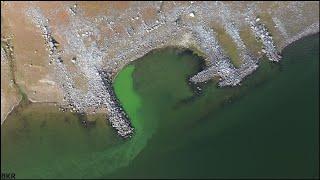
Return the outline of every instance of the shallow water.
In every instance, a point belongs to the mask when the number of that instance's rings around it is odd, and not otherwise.
[[[55,107],[34,104],[11,114],[1,128],[1,172],[15,172],[17,177],[66,177],[143,178],[157,178],[210,177],[217,178],[254,177],[318,177],[319,151],[318,137],[319,131],[319,100],[319,35],[303,39],[284,50],[284,58],[280,65],[262,60],[258,71],[244,81],[242,87],[232,88],[216,88],[216,82],[211,82],[201,85],[202,91],[198,92],[195,87],[188,84],[188,77],[202,69],[201,59],[190,52],[176,49],[157,50],[134,62],[119,73],[114,84],[115,91],[123,106],[129,115],[135,128],[135,136],[129,140],[121,140],[104,120],[104,115],[97,115],[94,122],[85,127],[80,121],[84,118],[71,113],[58,112]]]

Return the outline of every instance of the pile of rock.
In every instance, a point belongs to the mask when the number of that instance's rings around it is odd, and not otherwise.
[[[80,7],[76,5],[65,7],[70,15],[70,23],[56,28],[59,34],[64,36],[65,42],[63,51],[68,55],[72,56],[71,62],[76,66],[78,72],[68,71],[60,55],[58,44],[52,36],[47,20],[36,7],[27,12],[42,31],[51,59],[57,62],[53,67],[56,73],[57,80],[64,90],[65,100],[69,103],[71,111],[84,112],[89,109],[107,108],[109,116],[108,120],[121,137],[130,137],[133,133],[133,129],[127,116],[114,94],[111,83],[116,74],[128,63],[143,56],[153,49],[174,45],[186,47],[190,45],[198,49],[205,55],[207,68],[189,79],[194,83],[207,81],[215,77],[220,77],[219,86],[234,86],[239,85],[242,79],[258,68],[257,58],[251,55],[240,36],[239,31],[242,27],[244,17],[254,17],[246,19],[255,35],[263,44],[263,50],[271,61],[279,61],[281,57],[278,53],[271,36],[267,29],[254,14],[256,10],[250,15],[232,12],[231,7],[222,2],[213,2],[191,3],[186,6],[177,5],[174,1],[172,7],[166,6],[161,2],[153,4],[149,3],[145,5],[149,8],[153,5],[158,9],[157,17],[151,20],[142,15],[144,8],[140,4],[127,9],[125,13],[116,16],[102,15],[95,17],[86,17]],[[212,24],[222,26],[235,44],[242,62],[239,68],[235,67],[220,45],[212,28]],[[80,72],[87,86],[86,90],[77,89],[73,80]],[[315,24],[301,36],[315,29],[319,29],[319,24]],[[254,7],[248,6],[248,11]],[[104,68],[103,74],[99,71]],[[277,23],[277,19],[272,19]],[[180,37],[185,37],[189,36],[185,39]]]
[[[33,23],[35,23],[37,27],[39,27],[42,33],[42,35],[45,41],[49,53],[49,57],[51,57],[49,64],[51,64],[55,61],[59,63],[61,63],[61,57],[58,51],[57,50],[58,45],[59,47],[59,43],[53,38],[52,33],[49,27],[49,20],[43,16],[43,15],[40,9],[38,8],[31,8],[27,11],[27,15],[32,19]]]
[[[128,116],[121,106],[119,102],[116,97],[116,96],[112,87],[112,82],[108,76],[108,73],[102,71],[101,70],[100,75],[103,80],[108,95],[109,94],[110,95],[108,99],[108,119],[111,125],[117,132],[121,137],[126,138],[130,137],[132,136],[134,132],[134,128],[132,127]]]
[[[245,19],[249,22],[251,30],[253,31],[257,39],[263,43],[263,47],[262,52],[266,54],[266,55],[270,61],[274,61],[279,62],[282,57],[280,56],[278,51],[275,46],[271,35],[268,30],[265,26],[266,25],[262,24],[260,18],[258,17],[254,19],[250,17],[248,17]]]
[[[230,58],[226,56],[223,50],[216,39],[212,29],[207,30],[202,26],[195,27],[197,37],[196,41],[200,42],[200,47],[208,56],[206,60],[208,68],[204,71],[200,72],[191,78],[190,81],[194,83],[204,82],[216,76],[220,77],[219,86],[235,86],[239,84],[241,80],[241,76],[235,67],[231,62]]]

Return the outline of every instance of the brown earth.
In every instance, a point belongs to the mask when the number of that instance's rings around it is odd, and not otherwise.
[[[12,57],[6,56],[5,60],[1,60],[1,121],[2,123],[8,113],[21,99],[21,92],[25,93],[30,100],[42,102],[56,102],[63,105],[63,97],[64,93],[56,79],[54,73],[54,69],[49,63],[48,52],[40,29],[33,24],[25,15],[26,9],[32,7],[38,7],[43,11],[45,16],[49,19],[54,36],[59,43],[61,49],[65,49],[66,39],[64,35],[59,33],[62,27],[67,27],[70,23],[71,19],[67,9],[75,4],[80,8],[84,16],[93,20],[104,15],[109,16],[111,20],[120,17],[118,22],[114,22],[111,30],[106,21],[97,25],[100,31],[101,35],[100,39],[96,39],[99,46],[103,46],[104,39],[110,39],[115,37],[121,39],[127,38],[127,29],[129,25],[136,31],[142,24],[143,19],[147,25],[152,26],[159,17],[158,10],[160,5],[162,12],[167,12],[177,7],[182,8],[186,8],[192,4],[188,2],[99,2],[88,2],[82,1],[78,3],[72,2],[11,2],[1,1],[1,47],[4,48],[4,39],[11,37],[11,43],[14,48]],[[315,22],[319,22],[319,2],[306,2],[295,5],[299,10],[292,10],[293,2],[223,2],[233,11],[235,12],[244,10],[248,5],[254,4],[261,9],[259,16],[266,25],[273,36],[275,43],[278,47],[283,47],[286,41],[274,24],[272,17],[280,17],[290,38],[301,32],[308,26]],[[227,53],[231,58],[233,63],[238,66],[241,64],[235,45],[230,37],[225,33],[222,25],[213,17],[209,23],[214,30],[218,35],[218,39]],[[74,55],[66,52],[63,57],[66,68],[78,75],[74,77],[75,86],[80,89],[87,91],[87,81],[85,76],[80,71],[71,61]],[[261,43],[257,42],[247,26],[240,26],[240,35],[246,45],[254,55],[260,56]],[[116,47],[112,46],[107,50],[108,58],[116,57],[120,49],[126,48],[126,42]],[[191,18],[186,14],[182,16],[184,21],[196,22],[199,17]],[[137,15],[138,11],[142,17],[136,20],[130,20]],[[195,2],[191,5],[195,6],[205,2]],[[303,19],[298,21],[295,19],[302,18],[298,15],[301,11]],[[16,82],[16,87],[12,81]]]

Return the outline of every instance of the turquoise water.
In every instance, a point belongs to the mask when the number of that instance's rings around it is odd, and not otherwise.
[[[121,71],[115,80],[114,87],[117,95],[132,121],[136,131],[133,138],[125,141],[118,137],[105,121],[103,115],[86,118],[95,120],[86,127],[81,123],[82,117],[69,113],[61,113],[54,107],[34,104],[13,113],[1,127],[1,172],[15,172],[17,177],[23,177],[120,178],[224,178],[249,177],[307,178],[319,176],[319,146],[318,142],[319,128],[319,35],[303,39],[285,49],[283,54],[284,58],[280,65],[262,60],[258,71],[244,81],[242,87],[232,88],[217,88],[216,83],[212,81],[201,85],[202,91],[197,91],[195,87],[187,83],[188,78],[203,68],[202,60],[188,51],[169,48],[155,51],[136,61]]]

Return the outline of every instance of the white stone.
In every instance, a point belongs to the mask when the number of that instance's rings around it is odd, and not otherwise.
[[[50,48],[53,48],[54,46],[53,42],[50,41],[49,44]]]

